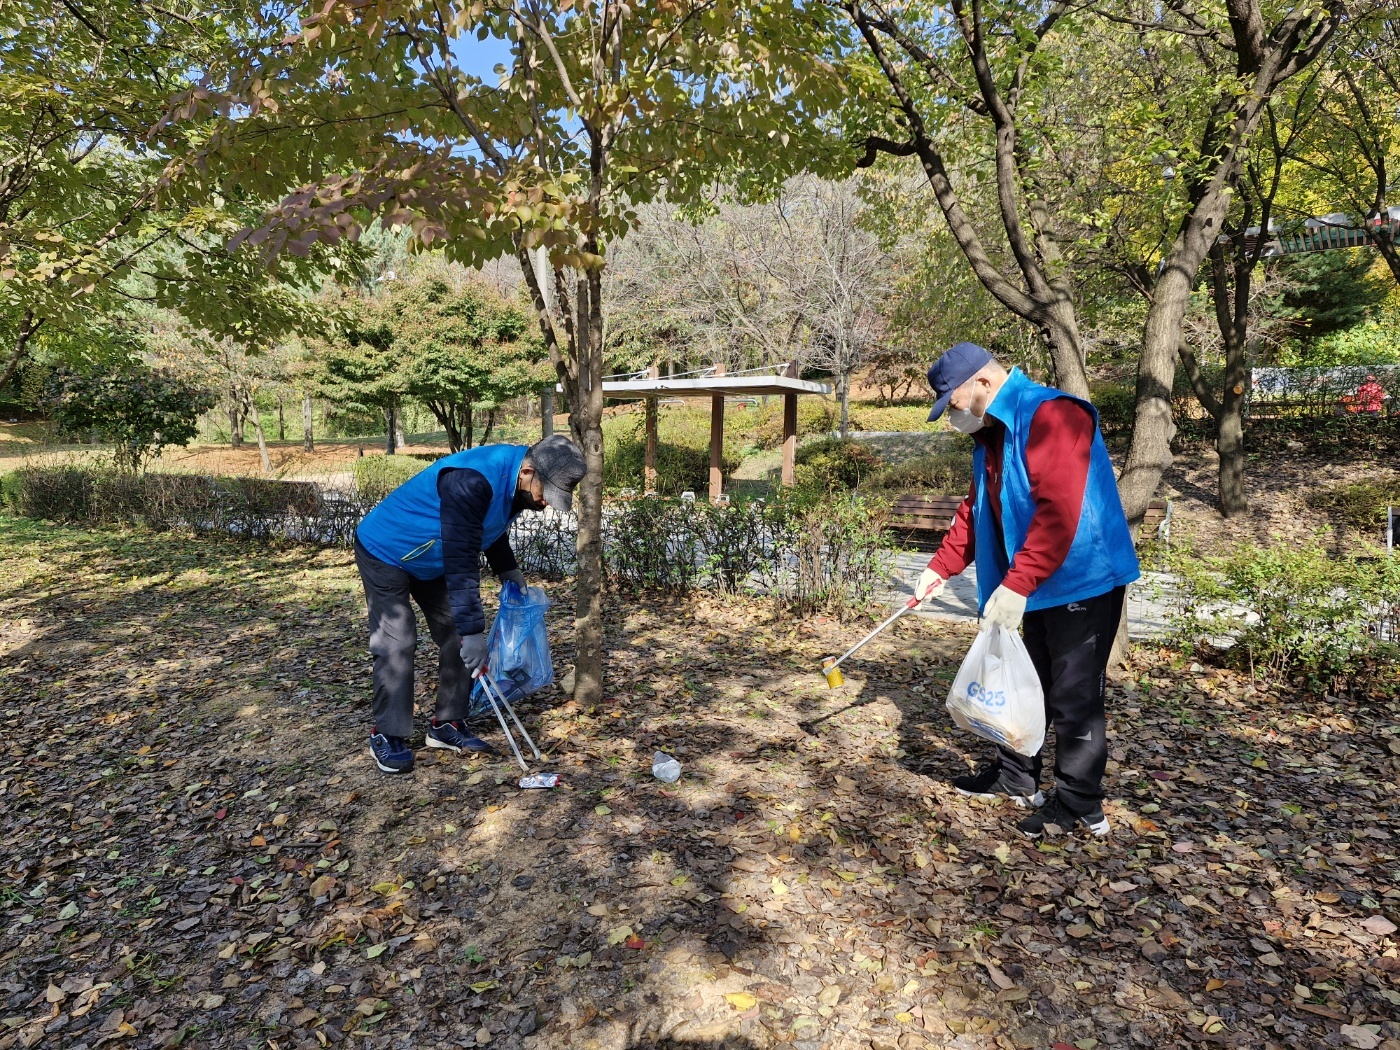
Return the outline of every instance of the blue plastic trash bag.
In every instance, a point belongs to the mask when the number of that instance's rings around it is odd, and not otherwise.
[[[499,608],[488,641],[488,672],[499,691],[511,705],[554,682],[554,670],[546,632],[545,613],[550,604],[543,588],[530,587],[523,590],[513,582],[507,582],[501,587]],[[470,717],[491,713],[485,686],[478,681],[473,688],[470,710]]]

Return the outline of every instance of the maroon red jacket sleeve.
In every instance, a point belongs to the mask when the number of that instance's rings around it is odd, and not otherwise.
[[[1014,557],[1003,584],[1020,595],[1028,596],[1060,567],[1068,553],[1078,527],[1088,475],[1094,431],[1093,416],[1074,400],[1059,398],[1040,405],[1032,420],[1025,456],[1035,508],[1023,546]]]
[[[972,527],[971,513],[976,491],[975,477],[969,487],[969,493],[957,510],[949,530],[929,565],[943,580],[949,580],[963,571],[973,559],[975,547],[975,532]]]

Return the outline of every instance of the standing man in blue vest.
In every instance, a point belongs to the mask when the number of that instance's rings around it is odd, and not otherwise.
[[[490,751],[489,745],[464,730],[474,673],[488,660],[486,624],[479,591],[481,554],[500,580],[527,585],[508,541],[509,524],[522,510],[571,510],[573,490],[586,473],[582,451],[563,435],[552,435],[530,447],[497,443],[462,451],[438,460],[390,493],[359,523],[354,550],[368,605],[374,688],[370,749],[377,767],[386,774],[411,771],[415,759],[409,745],[414,719],[414,657],[418,628],[410,600],[417,601],[440,653],[436,709],[425,738],[428,746],[453,751]]]
[[[1126,585],[1139,577],[1139,566],[1094,408],[1087,402],[1032,381],[1017,368],[1009,373],[981,346],[961,342],[944,353],[927,372],[936,400],[928,420],[937,420],[947,409],[951,426],[975,440],[971,486],[943,542],[914,588],[921,601],[941,592],[947,580],[974,562],[984,627],[998,623],[1013,631],[1024,626],[1024,640],[1044,690],[1047,722],[1056,733],[1055,792],[1047,801],[1039,787],[1043,756],[1028,758],[1000,745],[993,760],[976,773],[953,778],[958,792],[983,799],[1005,799],[1033,811],[1017,827],[1033,839],[1051,825],[1065,834],[1081,828],[1098,837],[1110,828],[1102,809],[1102,780],[1107,758],[1104,675],[1123,607]]]

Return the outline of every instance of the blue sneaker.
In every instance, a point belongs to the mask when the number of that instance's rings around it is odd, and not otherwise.
[[[411,771],[414,764],[414,757],[406,738],[386,736],[372,729],[370,740],[370,749],[375,762],[379,769],[386,773],[399,773]]]
[[[456,720],[439,723],[435,718],[426,732],[427,747],[445,749],[457,754],[464,751],[476,753],[493,753],[494,749],[486,742],[465,732],[462,720]]]

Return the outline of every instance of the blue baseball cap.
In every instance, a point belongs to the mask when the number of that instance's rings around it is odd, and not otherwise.
[[[934,421],[944,413],[952,393],[959,387],[975,376],[984,366],[994,361],[993,354],[979,345],[968,342],[960,342],[947,350],[928,368],[927,377],[936,399],[927,420]]]

